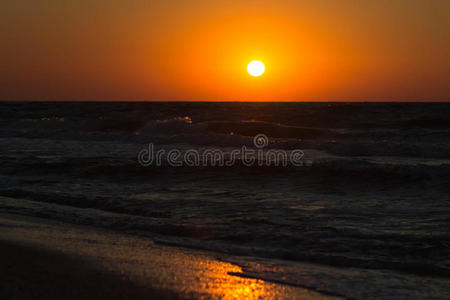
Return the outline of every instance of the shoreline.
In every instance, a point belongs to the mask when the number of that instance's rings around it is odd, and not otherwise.
[[[164,299],[232,299],[241,298],[256,299],[260,298],[273,299],[325,299],[336,298],[308,289],[240,276],[242,268],[219,259],[225,255],[199,250],[155,244],[150,239],[84,226],[74,225],[52,220],[1,213],[0,218],[1,279],[2,285],[0,291],[1,295],[9,299],[29,298],[38,299],[76,299],[82,298],[109,299],[120,299],[127,298],[142,299],[150,297]]]

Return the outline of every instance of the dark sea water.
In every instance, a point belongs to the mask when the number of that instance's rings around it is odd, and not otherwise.
[[[0,211],[30,215],[107,228],[152,237],[156,242],[211,250],[216,252],[243,255],[231,261],[242,266],[247,276],[307,287],[331,294],[360,299],[373,298],[450,298],[450,104],[392,103],[43,103],[0,103]],[[218,149],[226,153],[243,146],[253,148],[253,136],[263,133],[269,137],[268,149],[303,150],[308,166],[245,166],[239,163],[226,167],[205,166],[201,167],[143,166],[138,163],[138,153],[152,142],[157,149],[186,151],[190,149]]]

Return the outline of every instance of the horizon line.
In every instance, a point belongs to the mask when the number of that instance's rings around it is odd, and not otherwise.
[[[450,100],[381,100],[178,100],[180,99],[172,100],[105,100],[101,99],[83,100],[71,100],[67,99],[57,100],[40,100],[42,99],[34,100],[5,100],[1,99],[0,102],[6,103],[17,102],[68,102],[78,102],[82,103],[87,102],[94,102],[117,103],[141,103],[145,102],[162,103],[166,103],[170,102],[179,103],[183,102],[184,103],[188,102],[197,103],[207,102],[208,103],[214,102],[221,103],[290,103],[449,103]]]

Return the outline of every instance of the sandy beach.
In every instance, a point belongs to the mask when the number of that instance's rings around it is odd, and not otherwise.
[[[311,290],[232,275],[241,273],[240,267],[222,261],[221,255],[203,251],[156,245],[149,239],[81,226],[70,225],[65,223],[3,213],[0,218],[0,239],[1,255],[0,261],[1,295],[8,299],[131,299],[157,298],[164,299],[325,299],[330,297]]]

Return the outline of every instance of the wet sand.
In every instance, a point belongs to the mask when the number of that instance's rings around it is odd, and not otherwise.
[[[243,272],[240,267],[223,261],[224,255],[205,251],[157,245],[150,239],[95,228],[73,225],[44,219],[5,214],[0,214],[0,298],[11,299],[153,299],[278,299],[327,299],[331,297],[311,290],[233,275]]]

